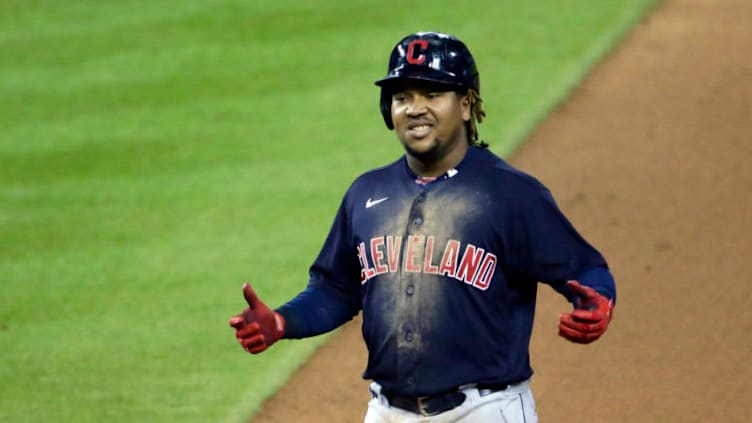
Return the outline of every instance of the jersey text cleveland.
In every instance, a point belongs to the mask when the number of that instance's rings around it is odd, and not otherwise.
[[[460,241],[449,239],[444,246],[435,245],[435,236],[409,235],[403,246],[403,236],[390,236],[374,237],[368,243],[362,242],[358,245],[357,252],[361,267],[361,283],[365,284],[369,280],[378,275],[401,271],[405,272],[433,274],[449,277],[473,286],[482,290],[488,289],[494,274],[497,262],[496,255],[472,244],[466,244],[463,251]],[[443,251],[437,262],[433,260],[440,255],[434,255],[434,251],[443,247]]]

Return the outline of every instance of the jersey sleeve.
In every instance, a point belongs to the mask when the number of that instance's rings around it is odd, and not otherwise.
[[[613,276],[607,266],[597,266],[589,269],[582,273],[574,279],[584,285],[592,288],[597,292],[612,300],[616,303],[616,288]],[[567,298],[569,302],[574,304],[578,296],[569,290],[566,283],[563,280],[560,284],[553,285],[554,289]]]
[[[577,279],[586,274],[586,280],[582,282],[587,284],[594,281],[611,294],[615,295],[607,263],[601,254],[583,238],[560,210],[549,190],[540,183],[536,183],[532,190],[521,196],[513,217],[513,260],[518,270],[529,278],[549,284],[558,291],[568,280]],[[588,273],[592,269],[604,269],[608,277],[602,272]]]
[[[309,270],[309,282],[305,290],[277,310],[286,320],[285,338],[303,338],[317,335],[333,330],[353,318],[362,307],[360,292],[359,266],[355,248],[350,244],[351,234],[345,197],[342,202],[321,251]]]

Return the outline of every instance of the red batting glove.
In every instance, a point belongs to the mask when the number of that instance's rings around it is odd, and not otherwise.
[[[233,316],[229,321],[229,325],[236,329],[236,337],[243,348],[250,353],[256,354],[264,351],[283,336],[285,328],[285,321],[282,315],[272,310],[257,297],[250,284],[246,283],[243,286],[243,293],[248,306],[240,315]]]
[[[575,302],[575,309],[570,313],[561,313],[559,327],[559,335],[575,343],[587,344],[596,340],[605,333],[613,314],[614,305],[612,300],[600,294],[590,287],[582,285],[576,280],[567,281],[567,287],[578,296]]]

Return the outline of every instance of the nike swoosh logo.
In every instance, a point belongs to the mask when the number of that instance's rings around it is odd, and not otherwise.
[[[389,199],[389,197],[384,197],[376,200],[372,200],[372,198],[369,198],[366,203],[365,207],[368,208],[370,208],[385,201]]]

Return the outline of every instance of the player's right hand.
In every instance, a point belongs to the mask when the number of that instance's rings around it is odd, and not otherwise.
[[[236,337],[238,341],[245,350],[251,353],[256,354],[265,350],[283,336],[285,328],[285,321],[282,315],[272,310],[257,297],[250,284],[246,283],[243,286],[243,293],[248,306],[241,314],[231,317],[229,321],[229,325],[236,329]]]

